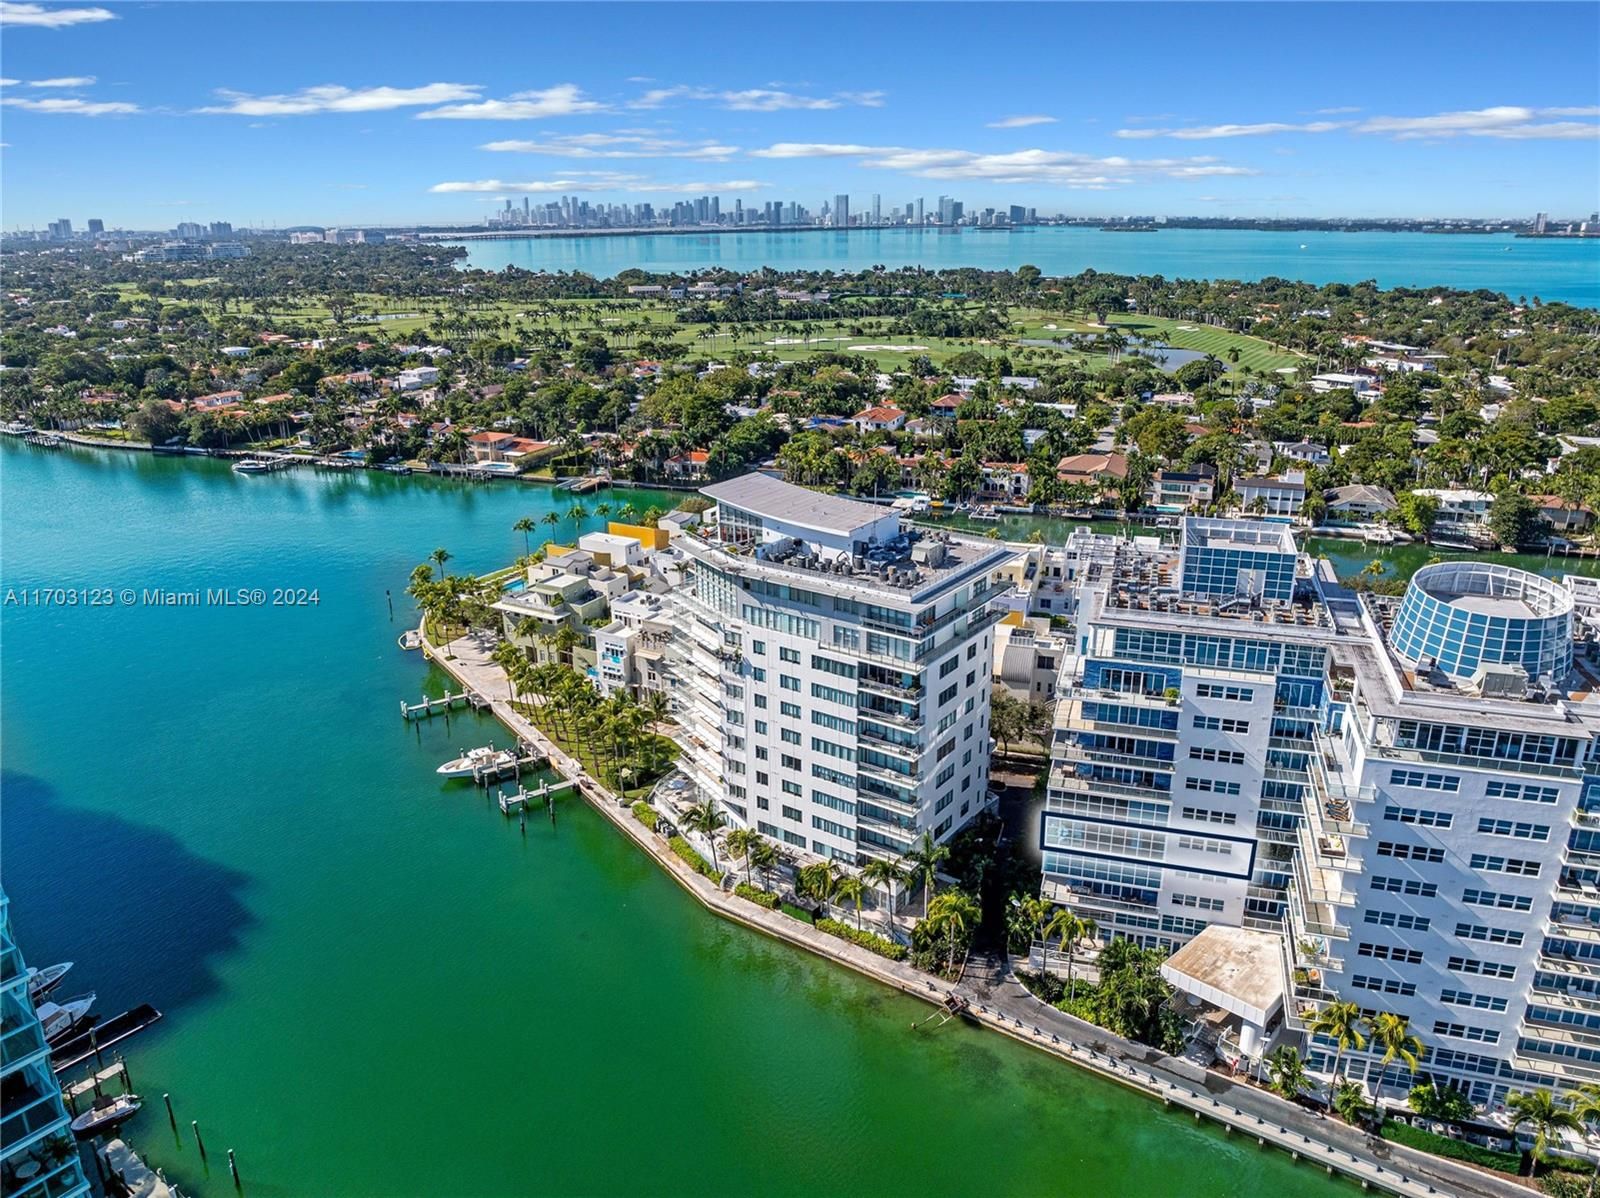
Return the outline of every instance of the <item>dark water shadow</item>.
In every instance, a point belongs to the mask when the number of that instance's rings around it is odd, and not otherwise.
[[[50,782],[14,771],[0,772],[0,875],[11,902],[12,921],[25,958],[38,967],[67,959],[76,963],[65,988],[73,994],[93,989],[98,995],[96,1010],[106,1017],[148,1001],[170,1016],[220,988],[211,964],[235,949],[254,920],[241,898],[249,876],[195,855],[167,832],[129,822],[114,813],[86,810],[65,804]]]

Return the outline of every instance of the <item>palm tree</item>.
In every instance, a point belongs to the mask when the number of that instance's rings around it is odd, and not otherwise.
[[[959,891],[951,891],[940,895],[932,904],[925,918],[932,933],[945,935],[949,948],[947,970],[954,973],[954,960],[957,940],[979,917],[979,907],[972,898]]]
[[[1334,1087],[1339,1084],[1342,1056],[1351,1049],[1359,1051],[1365,1047],[1366,1039],[1361,1029],[1364,1018],[1357,1003],[1347,1000],[1333,1002],[1318,1012],[1311,1024],[1310,1031],[1333,1039],[1337,1045],[1332,1074]]]
[[[753,863],[752,849],[763,840],[759,833],[750,828],[740,828],[732,831],[725,837],[725,843],[730,855],[737,859],[744,859],[747,886],[752,884],[751,871]]]
[[[1297,1050],[1290,1045],[1283,1045],[1268,1057],[1267,1061],[1272,1089],[1281,1096],[1292,1101],[1307,1085],[1308,1079],[1304,1065]]]
[[[858,930],[862,927],[862,906],[867,888],[861,876],[847,874],[839,879],[834,889],[834,896],[841,902],[852,902],[856,909]]]
[[[825,907],[833,896],[837,880],[833,865],[830,860],[825,859],[804,867],[798,873],[796,889],[798,893],[814,899],[821,905]]]
[[[577,502],[568,510],[568,516],[573,522],[574,538],[578,536],[580,522],[588,517],[589,511],[583,503]]]
[[[444,573],[444,565],[451,557],[448,551],[443,548],[436,548],[429,556],[429,561],[433,563],[442,578]]]
[[[1406,1017],[1386,1012],[1378,1014],[1370,1023],[1373,1046],[1384,1050],[1381,1065],[1383,1070],[1396,1059],[1403,1061],[1414,1076],[1424,1048],[1422,1041],[1409,1030],[1409,1022]],[[1381,1092],[1382,1077],[1381,1071],[1378,1083],[1372,1087],[1375,1099]]]
[[[692,806],[684,818],[684,826],[692,831],[699,832],[706,836],[711,848],[713,859],[713,866],[720,871],[717,854],[716,832],[726,824],[726,818],[718,809],[714,800],[707,798],[700,803]]]
[[[1333,1093],[1331,1104],[1336,1113],[1348,1124],[1355,1125],[1371,1108],[1366,1100],[1364,1091],[1360,1084],[1355,1082],[1345,1082],[1337,1085]]]
[[[1589,1140],[1596,1132],[1596,1126],[1600,1121],[1600,1085],[1590,1083],[1579,1087],[1569,1098],[1573,1115],[1582,1123],[1584,1137]],[[1600,1180],[1600,1169],[1591,1172],[1585,1195],[1590,1198],[1594,1195],[1597,1180]]]
[[[1061,949],[1067,955],[1068,967],[1069,999],[1075,996],[1074,962],[1076,945],[1096,935],[1097,925],[1092,918],[1078,916],[1069,909],[1064,907],[1059,909],[1043,931],[1046,948],[1046,960],[1048,949],[1048,939],[1051,935],[1058,937]]]
[[[536,526],[534,520],[530,517],[524,516],[516,521],[513,526],[513,531],[518,531],[523,533],[525,540],[525,555],[531,554],[531,547],[529,536]]]
[[[886,922],[892,927],[895,902],[895,886],[905,884],[909,876],[906,870],[896,862],[885,858],[872,858],[861,871],[862,879],[872,885],[883,887],[887,891]]]
[[[949,847],[936,844],[930,832],[924,831],[922,838],[902,859],[911,879],[921,884],[924,890],[923,918],[927,918],[939,867],[949,855]]]
[[[1554,1096],[1550,1089],[1541,1088],[1528,1093],[1514,1092],[1507,1097],[1506,1105],[1513,1118],[1511,1128],[1514,1133],[1524,1124],[1531,1125],[1535,1134],[1527,1176],[1533,1176],[1551,1141],[1560,1130],[1582,1131],[1583,1125],[1581,1118]]]
[[[559,514],[552,509],[541,517],[541,523],[548,525],[553,530],[560,524],[561,518]]]

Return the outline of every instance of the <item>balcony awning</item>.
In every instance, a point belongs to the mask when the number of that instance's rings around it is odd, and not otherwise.
[[[1278,934],[1214,925],[1208,926],[1159,966],[1163,978],[1176,988],[1222,1010],[1235,1014],[1258,1028],[1267,1028],[1282,1008],[1284,995],[1283,954]]]

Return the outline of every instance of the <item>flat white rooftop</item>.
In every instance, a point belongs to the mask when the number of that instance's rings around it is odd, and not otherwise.
[[[892,509],[820,493],[756,472],[703,487],[701,493],[719,504],[725,503],[755,515],[780,520],[820,532],[847,537],[896,513]]]
[[[1216,1007],[1236,1015],[1264,1028],[1282,1006],[1284,989],[1282,948],[1277,934],[1211,924],[1160,965],[1160,973],[1172,985]]]

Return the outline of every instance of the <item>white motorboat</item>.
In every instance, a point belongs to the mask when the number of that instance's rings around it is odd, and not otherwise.
[[[66,974],[73,966],[73,962],[65,962],[42,969],[29,969],[28,997],[36,1001],[58,986]]]
[[[235,462],[232,467],[233,471],[242,474],[257,474],[269,472],[270,468],[268,463],[259,459],[251,458],[244,458]]]
[[[480,770],[507,768],[515,764],[515,754],[506,750],[496,750],[492,744],[469,750],[464,750],[461,756],[443,764],[436,771],[439,775],[447,778],[470,777]]]
[[[133,1094],[124,1094],[98,1101],[95,1106],[72,1121],[71,1130],[80,1138],[87,1139],[126,1120],[138,1112],[142,1104],[141,1096]]]
[[[1366,543],[1387,545],[1392,544],[1396,541],[1396,535],[1391,529],[1381,526],[1367,527],[1363,532],[1363,539]]]
[[[52,1001],[46,1001],[37,1005],[37,1015],[42,1025],[47,1043],[53,1043],[71,1033],[86,1017],[97,996],[93,992],[58,1004]]]

